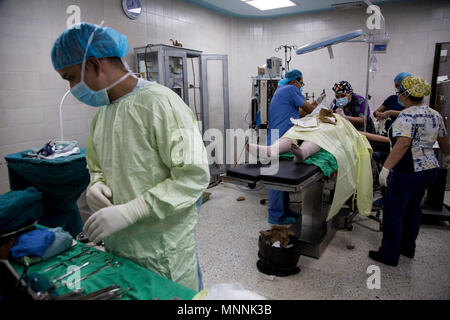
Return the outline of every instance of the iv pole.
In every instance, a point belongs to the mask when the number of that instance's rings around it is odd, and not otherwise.
[[[370,34],[364,34],[364,40],[360,40],[354,39],[347,42],[364,42],[368,44],[367,62],[366,85],[366,96],[365,94],[366,103],[368,103],[369,94],[370,68],[370,63],[371,47],[375,40],[377,34],[373,34],[369,33]],[[385,30],[385,20],[380,10],[381,24],[381,29],[379,35],[381,39],[387,39],[387,34]],[[364,132],[367,132],[367,113],[369,108],[366,108],[364,118]],[[368,7],[372,6],[371,0],[364,0]]]
[[[296,45],[281,45],[277,48],[275,48],[276,53],[277,52],[284,48],[285,58],[285,72],[289,71],[289,63],[292,59],[291,53],[293,49],[294,50],[298,48],[297,47]],[[289,61],[287,57],[287,52],[289,48]]]

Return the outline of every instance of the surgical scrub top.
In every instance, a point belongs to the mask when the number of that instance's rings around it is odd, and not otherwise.
[[[401,172],[405,172],[409,173],[422,171],[431,169],[438,168],[439,164],[434,152],[433,147],[438,138],[447,136],[447,131],[442,116],[435,110],[425,105],[419,106],[412,106],[401,112],[390,128],[389,135],[392,148],[396,142],[398,137],[406,137],[412,139],[411,144],[401,160],[394,166],[394,170]]]
[[[299,112],[306,100],[305,98],[297,87],[293,85],[285,85],[280,87],[276,90],[269,107],[268,116],[269,130],[267,138],[268,145],[273,143],[286,133],[293,125],[290,120],[290,118],[299,119],[300,117]],[[279,129],[279,136],[275,134],[272,139],[271,129]]]
[[[401,105],[398,101],[398,99],[397,95],[392,95],[385,99],[384,103],[382,104],[386,107],[386,111],[390,110],[401,111],[405,108],[405,107]]]
[[[385,100],[382,105],[386,107],[385,111],[389,111],[392,110],[396,111],[400,111],[404,110],[405,107],[398,102],[398,98],[397,95],[392,95],[385,99]],[[385,130],[387,131],[396,118],[395,116],[390,116],[389,119],[391,121],[386,121],[385,126]]]
[[[357,117],[364,117],[366,110],[369,106],[365,98],[352,92],[352,97],[348,107],[344,107],[344,112],[346,116]],[[366,124],[367,126],[366,131],[370,133],[375,133],[374,128],[372,120],[370,116],[370,109],[366,116],[367,118]],[[333,112],[336,112],[337,108],[336,103],[336,99],[334,99],[332,103],[333,108]],[[364,127],[362,126],[360,127],[356,127],[356,130],[363,131]]]

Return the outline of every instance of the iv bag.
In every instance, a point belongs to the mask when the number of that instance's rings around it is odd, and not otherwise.
[[[369,71],[372,77],[373,80],[374,78],[378,68],[378,62],[375,54],[373,54],[370,56],[369,63]]]

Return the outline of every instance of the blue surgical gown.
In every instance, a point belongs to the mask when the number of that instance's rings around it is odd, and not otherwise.
[[[289,118],[300,119],[300,109],[306,100],[299,89],[293,85],[284,85],[276,90],[269,107],[268,116],[269,128],[267,138],[267,145],[271,145],[287,132],[293,125]],[[269,201],[269,219],[277,221],[285,214],[290,215],[289,204],[289,193],[281,191],[273,190],[269,189],[268,193]],[[273,129],[279,129],[279,134],[274,133],[272,137],[271,130]]]

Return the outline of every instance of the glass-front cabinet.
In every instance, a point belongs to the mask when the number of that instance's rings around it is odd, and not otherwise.
[[[160,44],[153,45],[151,44],[144,47],[135,48],[135,60],[137,70],[141,77],[151,81],[155,81],[170,88],[180,96],[191,108],[196,114],[201,110],[201,106],[196,105],[200,100],[201,94],[199,67],[202,52],[195,50]]]
[[[199,129],[202,135],[210,128],[219,130],[226,140],[226,130],[230,128],[228,85],[228,59],[226,55],[203,54],[201,51],[160,44],[150,44],[146,46],[135,48],[135,68],[142,78],[159,83],[171,89],[182,98],[192,111],[198,122]],[[211,183],[217,183],[220,179],[220,175],[225,172],[225,162],[210,164]],[[220,153],[223,153],[223,162],[227,157],[226,143]],[[209,140],[204,143],[209,146]]]

